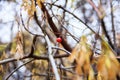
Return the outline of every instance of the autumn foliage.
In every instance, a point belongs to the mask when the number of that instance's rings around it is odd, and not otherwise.
[[[102,28],[98,30],[98,32],[94,31],[94,30],[86,24],[88,23],[83,21],[73,13],[66,9],[67,5],[67,0],[64,1],[66,1],[64,7],[55,4],[58,0],[52,3],[50,3],[44,0],[23,0],[23,3],[21,4],[20,11],[19,19],[15,19],[18,25],[18,31],[16,35],[11,41],[10,43],[0,45],[0,80],[12,80],[17,79],[28,80],[119,80],[120,78],[120,64],[116,49],[117,45],[115,41],[112,42],[109,35],[107,34],[104,20],[103,20],[106,15],[101,4],[101,2],[97,8],[95,5],[91,0],[85,0],[87,1],[83,3],[89,3],[93,8],[93,10],[95,10],[101,24]],[[69,28],[71,24],[66,19],[68,16],[68,20],[71,15],[73,16],[70,18],[74,18],[84,25],[88,29],[90,30],[89,33],[85,34],[81,33],[78,39],[77,37],[75,36],[79,34],[79,33],[75,35],[71,32],[70,32]],[[53,6],[58,8],[57,9],[63,10],[63,15],[55,15],[54,11],[52,11]],[[27,13],[27,22],[23,17],[22,10],[25,10]],[[88,38],[92,36],[95,39],[93,44],[91,39]],[[74,41],[68,42],[73,39],[76,43],[77,44],[73,46]],[[74,1],[75,0],[71,0],[71,5]],[[66,18],[66,13],[69,14]],[[101,43],[98,46],[97,42]],[[97,49],[99,51],[94,51]],[[16,79],[16,74],[18,76]],[[73,28],[77,28],[75,27],[73,26]],[[71,37],[70,39],[67,37]],[[104,14],[101,13],[104,12]],[[99,47],[99,49],[96,48]],[[53,19],[56,18],[55,20]]]
[[[73,50],[69,60],[73,62],[75,59],[76,63],[76,67],[75,70],[77,75],[76,76],[75,74],[76,78],[75,80],[81,80],[79,79],[84,80],[84,79],[93,80],[116,80],[116,76],[120,74],[120,69],[119,71],[120,64],[116,58],[114,54],[110,48],[107,42],[103,40],[101,42],[101,46],[102,52],[101,50],[101,55],[98,56],[100,57],[92,56],[92,55],[93,53],[93,52],[90,46],[87,42],[87,38],[84,36],[82,36],[80,41],[78,45],[77,43],[77,45]],[[98,72],[94,72],[95,68],[97,71]],[[94,68],[92,65],[94,65],[95,64]],[[94,75],[97,74],[96,76]],[[92,57],[92,59],[90,58]]]

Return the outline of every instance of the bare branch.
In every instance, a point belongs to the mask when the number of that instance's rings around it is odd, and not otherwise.
[[[97,13],[98,17],[101,19],[103,17],[101,13],[94,3],[90,0],[87,0],[88,2],[94,9]]]
[[[117,47],[116,40],[115,36],[116,37],[115,27],[114,22],[114,16],[113,9],[112,0],[110,0],[110,4],[111,12],[111,22],[112,26],[113,38],[114,45],[114,49],[117,53]]]
[[[48,12],[48,11],[42,2],[41,1],[41,6],[42,6],[41,10],[43,11],[44,15],[46,18],[50,26],[54,32],[54,34],[57,36],[55,37],[60,37],[61,36],[62,40],[61,44],[62,44],[65,49],[71,52],[72,50],[72,49],[67,42],[61,35],[61,32],[58,30],[52,19],[52,18]],[[55,33],[59,33],[60,34],[57,34]]]
[[[58,47],[54,46],[56,47],[52,47],[52,49],[57,49],[65,52],[70,55],[71,53],[68,51],[62,48]]]
[[[29,58],[39,59],[44,60],[49,60],[48,56],[38,56],[35,55],[31,56],[23,56],[25,57],[18,59],[21,60]],[[5,64],[9,62],[17,61],[17,59],[13,58],[7,58],[9,59],[5,59],[0,61],[0,65],[3,64]],[[55,58],[62,58],[70,56],[67,54],[61,54],[63,55],[58,55],[52,56]]]
[[[37,34],[33,33],[27,29],[25,25],[22,17],[22,13],[20,12],[21,21],[24,28],[27,32],[33,35],[38,35],[36,36],[44,37],[44,35]]]
[[[55,63],[55,61],[52,55],[52,49],[50,41],[47,35],[46,34],[45,38],[48,45],[48,53],[49,59],[53,68],[54,73],[56,78],[56,80],[60,80],[60,77],[58,72],[57,67]]]
[[[95,31],[84,22],[78,17],[74,14],[66,9],[59,5],[48,3],[46,1],[46,4],[55,6],[63,10],[71,15],[75,18],[82,23],[94,33],[97,33]]]
[[[108,34],[105,24],[104,20],[103,19],[104,17],[101,13],[96,6],[91,0],[87,0],[89,3],[94,9],[96,11],[99,18],[100,19],[102,28],[104,33],[108,40],[108,42],[112,49],[114,49],[112,42],[109,35]]]
[[[0,65],[3,64],[5,64],[9,62],[17,61],[17,59],[13,58],[7,58],[9,59],[5,59],[0,61]],[[21,60],[28,58],[28,56],[23,56],[25,57],[18,59]]]

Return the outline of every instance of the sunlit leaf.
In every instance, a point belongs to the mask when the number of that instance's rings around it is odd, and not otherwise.
[[[102,52],[100,58],[98,60],[97,67],[98,73],[99,71],[98,77],[99,75],[102,79],[103,80],[116,80],[116,76],[118,75],[119,71],[119,63],[114,54],[110,47],[106,41],[102,40],[101,44],[102,46]]]
[[[110,68],[111,67],[111,63],[109,58],[106,56],[106,58],[105,63],[107,68]]]
[[[91,66],[89,72],[88,80],[95,80],[94,76],[94,72]]]
[[[108,78],[108,74],[105,62],[106,59],[104,55],[100,56],[99,60],[98,58],[97,66],[96,66],[99,74],[97,75],[99,79],[100,78],[104,80],[107,80]]]
[[[91,67],[90,64],[90,59],[89,61],[90,58],[88,54],[82,54],[85,55],[84,59],[85,57],[83,65],[81,66],[83,66],[84,74],[89,74],[90,68]],[[79,64],[80,64],[80,63],[79,62]],[[79,65],[78,64],[78,66],[79,66]]]

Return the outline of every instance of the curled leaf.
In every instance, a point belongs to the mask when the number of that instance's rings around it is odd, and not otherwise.
[[[19,59],[23,57],[23,41],[21,32],[18,32],[17,37],[16,36],[17,40],[16,51],[14,57],[17,59]]]

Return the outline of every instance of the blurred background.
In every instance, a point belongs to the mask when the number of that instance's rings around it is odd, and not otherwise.
[[[82,35],[86,35],[88,39],[88,43],[94,48],[94,44],[96,44],[95,52],[100,54],[100,41],[97,41],[96,34],[98,34],[105,37],[106,41],[110,44],[111,48],[118,54],[116,55],[120,55],[120,5],[120,1],[118,0],[92,0],[93,3],[91,3],[91,0],[45,0],[44,3],[45,6],[50,15],[51,16],[54,23],[61,34],[58,36],[61,37],[61,35],[72,49],[73,49],[78,42],[79,44],[79,41]],[[1,61],[5,58],[9,58],[13,57],[14,54],[10,54],[16,52],[17,40],[18,36],[23,39],[24,46],[23,49],[24,54],[28,54],[29,53],[31,49],[32,41],[34,34],[39,35],[44,35],[44,31],[45,29],[45,33],[49,36],[50,40],[52,43],[52,45],[58,45],[61,47],[56,41],[57,36],[55,35],[60,33],[54,33],[54,32],[49,25],[45,19],[45,17],[39,6],[40,5],[35,6],[36,10],[34,10],[34,6],[32,9],[32,1],[35,1],[33,0],[0,0],[0,49]],[[32,76],[31,72],[37,72],[37,69],[31,69],[33,68],[30,66],[23,66],[10,77],[10,80],[30,80],[32,79],[28,77]],[[38,37],[36,43],[36,49],[34,54],[38,56],[42,54],[46,53],[46,46],[45,39],[41,37]],[[26,61],[20,61],[18,62],[9,64],[9,67],[7,66],[7,70],[3,75],[3,72],[0,72],[0,74],[4,76],[3,77],[1,76],[0,80],[1,80],[19,65],[24,64],[22,63]],[[31,65],[35,64],[34,67],[35,68],[39,66],[40,72],[44,72],[47,71],[46,65],[48,65],[46,62],[44,65],[44,61],[36,61],[36,62],[29,64]],[[41,27],[38,25],[32,16],[33,16],[34,11],[36,11],[39,22],[40,20]],[[33,80],[37,80],[40,78],[34,77],[33,76]],[[7,55],[3,55],[4,50]],[[22,37],[19,36],[19,31],[21,35],[22,33]],[[45,67],[40,67],[38,63],[43,66]],[[29,76],[25,75],[26,74],[30,75]],[[8,64],[4,65],[4,66],[8,65]],[[43,78],[43,80],[45,79],[47,78]],[[83,22],[79,21],[82,20]],[[93,31],[89,30],[92,29]],[[23,24],[24,21],[24,26]],[[24,78],[27,77],[26,79]]]

